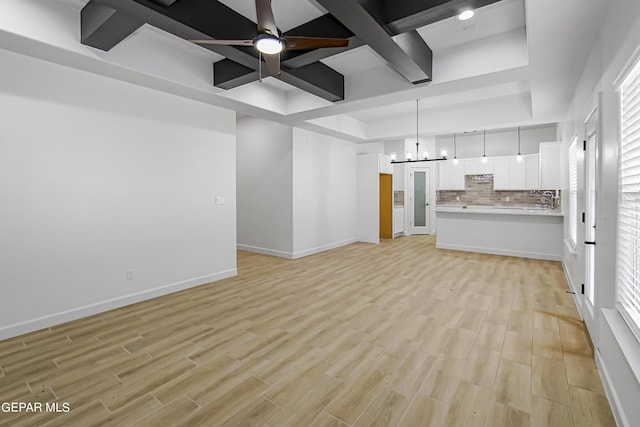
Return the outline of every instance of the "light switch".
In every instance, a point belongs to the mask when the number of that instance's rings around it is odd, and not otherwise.
[[[215,205],[224,205],[225,203],[224,197],[222,196],[216,196],[215,199]]]

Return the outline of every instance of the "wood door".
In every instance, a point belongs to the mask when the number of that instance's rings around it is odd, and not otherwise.
[[[379,194],[380,213],[379,217],[380,225],[380,238],[393,238],[393,186],[392,175],[388,174],[379,174],[379,188],[380,196]]]

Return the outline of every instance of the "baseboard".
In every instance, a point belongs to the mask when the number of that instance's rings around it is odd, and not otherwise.
[[[315,254],[329,250],[348,245],[356,242],[357,241],[354,237],[353,239],[349,239],[329,244],[318,247],[297,252],[293,253],[293,259],[295,259]]]
[[[240,244],[236,245],[238,249],[250,252],[290,259],[296,259],[344,246],[357,242],[355,238],[332,243],[318,247],[295,252],[288,252],[264,248]]]
[[[6,339],[75,320],[147,300],[223,279],[237,275],[237,268],[183,281],[100,302],[25,321],[2,327],[0,327],[0,340]]]
[[[614,416],[617,426],[624,427],[631,427],[624,414],[618,409],[622,407],[615,389],[612,384],[609,372],[599,352],[596,352],[595,359],[598,370],[603,380],[603,385],[608,399],[611,403],[612,412]]]
[[[237,244],[237,249],[240,250],[256,253],[273,256],[290,259],[294,259],[294,255],[292,252],[288,252],[259,247],[251,246],[249,245]]]
[[[584,313],[582,313],[582,306],[579,301],[577,295],[578,295],[578,291],[573,281],[567,266],[563,258],[561,263],[566,279],[569,285],[570,289],[573,293],[572,295],[575,305],[582,321],[585,319]],[[594,341],[592,338],[592,342]]]
[[[482,253],[495,255],[510,256],[516,257],[536,259],[557,261],[561,261],[562,259],[561,255],[556,255],[543,253],[520,251],[506,250],[490,248],[469,246],[450,244],[436,243],[436,248],[441,249],[457,250],[460,251]]]

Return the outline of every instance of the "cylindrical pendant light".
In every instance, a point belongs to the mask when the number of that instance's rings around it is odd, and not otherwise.
[[[517,129],[518,141],[518,151],[517,155],[516,160],[518,163],[522,163],[523,162],[523,158],[521,154],[521,147],[520,142],[521,144],[520,137],[520,129],[519,125]]]
[[[459,162],[457,158],[457,154],[456,139],[456,133],[454,132],[453,136],[454,154],[453,163],[454,165],[458,165]]]
[[[481,163],[483,164],[487,164],[488,162],[488,160],[486,154],[486,130],[483,130],[483,155],[481,159]]]

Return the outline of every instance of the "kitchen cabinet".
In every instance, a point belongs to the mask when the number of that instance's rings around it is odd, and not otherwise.
[[[492,158],[487,158],[487,162],[485,163],[482,162],[482,159],[479,160],[478,173],[483,175],[490,174],[494,174],[495,172],[495,160]]]
[[[564,187],[563,172],[564,171],[563,167],[565,163],[564,158],[564,151],[561,142],[542,142],[540,146],[539,173],[539,188],[545,190],[552,190],[561,189]]]
[[[439,162],[439,183],[438,190],[465,190],[465,169],[464,164],[460,163],[458,165],[454,165],[452,160],[448,160]]]
[[[494,190],[534,190],[539,188],[539,154],[523,155],[523,162],[517,162],[516,156],[502,157],[494,159]]]
[[[464,160],[464,174],[467,175],[478,175],[479,173],[479,163],[480,163],[479,159],[467,159],[469,160]]]
[[[481,158],[479,159],[470,159],[464,160],[464,175],[479,175],[494,174],[495,168],[495,162],[493,158],[487,158],[487,162],[483,163]]]
[[[537,154],[530,155],[524,156],[523,155],[525,167],[525,189],[530,190],[535,190],[539,189],[539,155]]]
[[[509,158],[509,190],[525,190],[525,161],[518,162],[515,156]]]
[[[494,161],[494,190],[509,190],[510,177],[509,176],[510,171],[509,166],[509,158],[495,158]]]

